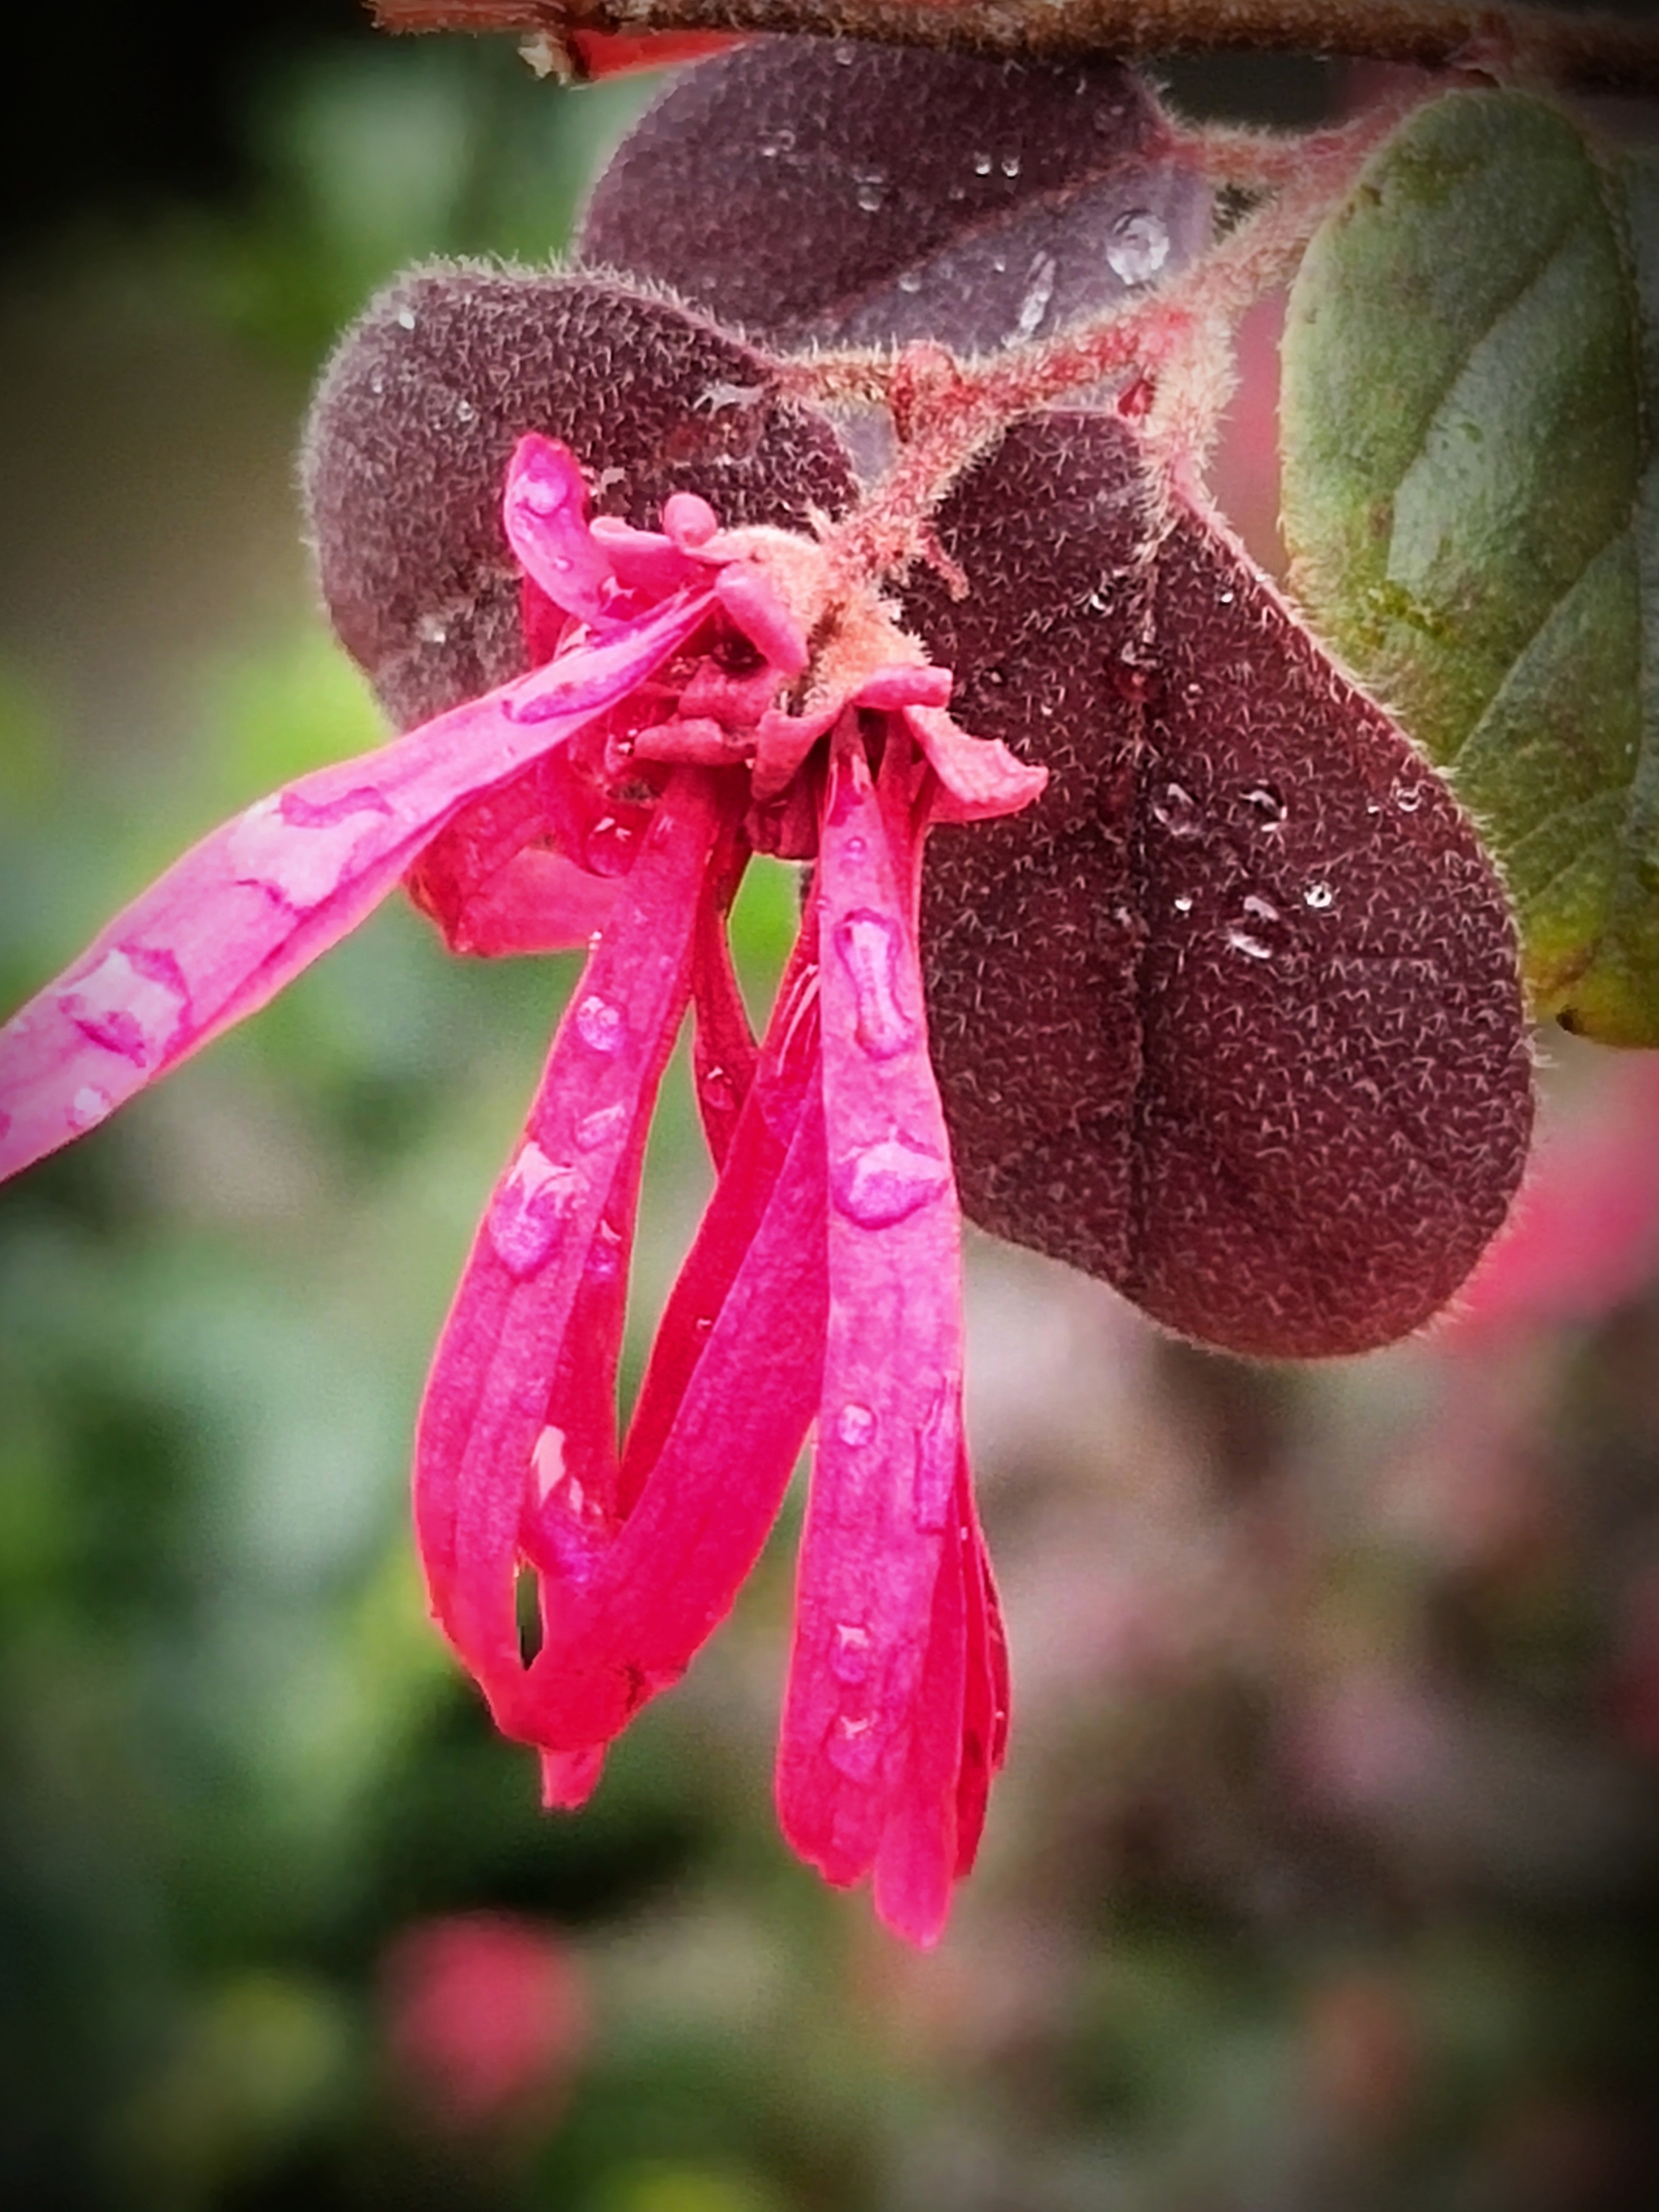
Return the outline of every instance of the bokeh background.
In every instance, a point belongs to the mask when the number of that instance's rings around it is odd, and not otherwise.
[[[726,1632],[622,1743],[588,1811],[544,1818],[529,1756],[498,1741],[425,1622],[406,1522],[405,1462],[423,1369],[479,1206],[515,1132],[573,965],[449,961],[412,911],[391,906],[259,1018],[0,1199],[0,2202],[28,2212],[1642,2212],[1659,2192],[1659,1083],[1644,1062],[1548,1044],[1549,1132],[1527,1247],[1461,1327],[1373,1358],[1301,1372],[1244,1365],[1164,1340],[1105,1289],[976,1237],[969,1252],[971,1432],[1014,1647],[1016,1727],[981,1863],[937,1954],[910,1954],[785,1853],[769,1804],[797,1502]],[[291,774],[378,740],[375,714],[315,614],[293,483],[306,393],[336,330],[397,267],[436,252],[545,255],[648,80],[566,95],[533,80],[506,41],[377,39],[346,0],[307,0],[199,29],[179,11],[38,15],[7,29],[9,126],[0,136],[0,1000],[18,1003],[191,837]],[[649,1168],[633,1364],[708,1185],[685,1085],[672,1085]],[[1189,106],[1288,118],[1322,112],[1336,84],[1313,65],[1218,64],[1176,74]],[[1272,559],[1271,389],[1257,381],[1237,406],[1223,483]],[[744,897],[744,982],[763,996],[791,933],[793,886],[773,868]]]

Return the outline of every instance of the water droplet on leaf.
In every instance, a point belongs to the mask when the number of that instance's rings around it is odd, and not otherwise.
[[[1106,247],[1107,261],[1125,284],[1134,286],[1147,283],[1164,266],[1171,247],[1169,234],[1162,221],[1149,210],[1133,210],[1120,216],[1112,226]]]
[[[1197,836],[1201,827],[1201,821],[1196,803],[1190,793],[1179,783],[1170,781],[1152,799],[1150,810],[1155,820],[1174,836],[1185,838]]]

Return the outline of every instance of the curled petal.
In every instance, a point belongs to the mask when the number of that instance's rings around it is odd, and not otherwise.
[[[637,686],[698,623],[702,608],[672,605],[598,644],[562,655],[556,677],[538,670],[413,730],[375,751],[304,776],[206,836],[111,923],[86,952],[0,1030],[0,1176],[14,1174],[83,1132],[229,1025],[252,1013],[367,916],[464,805],[520,773]]]
[[[611,564],[586,525],[586,489],[579,465],[565,446],[532,432],[520,438],[509,464],[503,500],[503,524],[509,544],[523,571],[554,605],[586,622],[599,619],[605,614],[615,577]]]
[[[1046,768],[1021,762],[1001,741],[976,738],[963,730],[939,706],[905,705],[902,717],[944,788],[932,811],[933,820],[977,821],[1020,811],[1039,797],[1048,780]]]

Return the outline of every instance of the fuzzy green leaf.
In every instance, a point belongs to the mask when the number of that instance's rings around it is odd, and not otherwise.
[[[1659,171],[1651,160],[1595,148],[1562,112],[1522,94],[1467,92],[1423,109],[1382,152],[1312,243],[1292,292],[1283,362],[1284,513],[1297,592],[1314,620],[1452,779],[1504,867],[1522,931],[1528,983],[1537,1012],[1613,1044],[1659,1045]]]

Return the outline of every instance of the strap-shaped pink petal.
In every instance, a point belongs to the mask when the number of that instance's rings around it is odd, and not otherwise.
[[[781,984],[752,1080],[708,1207],[662,1314],[624,1448],[620,1488],[621,1510],[627,1512],[657,1462],[720,1309],[760,1228],[805,1103],[819,1088],[814,909],[811,904]],[[814,1371],[821,1370],[821,1345],[814,1353]],[[817,1238],[822,1269],[822,1226]]]
[[[719,789],[707,773],[686,769],[671,781],[608,929],[588,963],[560,1025],[519,1152],[495,1191],[438,1347],[420,1419],[416,1466],[416,1528],[434,1613],[510,1734],[526,1734],[514,1595],[523,1517],[538,1484],[562,1472],[541,1447],[550,1386],[558,1373],[568,1328],[590,1269],[615,1259],[601,1235],[614,1183],[639,1139],[687,1000],[691,939],[704,869],[720,824]]]
[[[249,1015],[368,915],[459,810],[570,737],[645,679],[703,618],[702,603],[671,606],[412,731],[369,754],[308,774],[207,836],[117,917],[85,953],[0,1030],[0,1177],[14,1174],[94,1125],[230,1024]]]
[[[943,1552],[956,1538],[963,1346],[958,1214],[944,1121],[927,1050],[910,885],[915,872],[898,807],[884,811],[847,724],[834,763],[818,865],[823,1085],[830,1190],[828,1258],[830,1295],[824,1383],[797,1592],[797,1618],[778,1767],[779,1816],[791,1844],[835,1882],[852,1882],[871,1871],[908,1767]]]
[[[543,1641],[514,1712],[519,1732],[556,1751],[577,1751],[614,1737],[650,1696],[674,1683],[727,1612],[766,1540],[818,1400],[826,1297],[823,1261],[823,1131],[817,1099],[807,1099],[760,1222],[720,1305],[664,1443],[618,1534],[594,1540],[585,1558],[571,1558],[562,1577],[546,1576]]]

